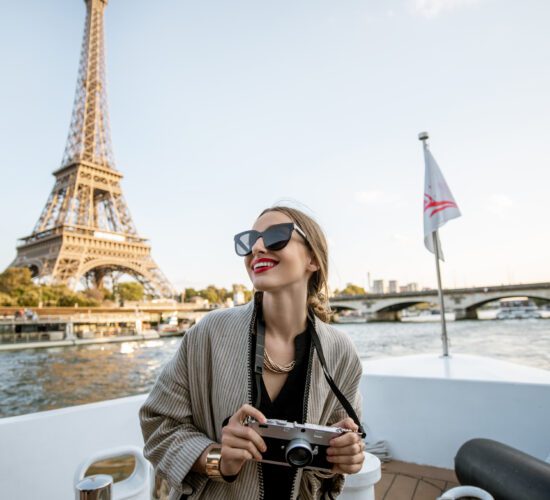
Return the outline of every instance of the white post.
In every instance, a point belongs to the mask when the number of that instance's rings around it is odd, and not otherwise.
[[[438,287],[438,294],[440,307],[441,321],[441,335],[443,351],[443,357],[449,357],[448,346],[448,339],[446,325],[444,299],[441,281],[439,259],[438,231],[437,230],[432,233],[434,250],[435,254],[436,268]],[[423,144],[424,157],[426,162],[426,153],[428,149],[428,145],[427,141],[429,137],[428,132],[421,132],[418,136],[418,138]]]
[[[449,357],[448,346],[448,339],[446,325],[445,312],[444,299],[441,281],[439,258],[438,231],[434,231],[432,234],[435,253],[438,288],[438,293],[440,306],[441,318],[441,335],[443,350],[443,357]]]

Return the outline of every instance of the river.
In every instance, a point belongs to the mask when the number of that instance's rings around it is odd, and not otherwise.
[[[143,393],[150,390],[161,368],[175,353],[181,338],[169,339],[5,352],[0,353],[0,417],[12,416]],[[460,321],[448,323],[450,342],[450,353],[465,353],[491,357],[539,368],[550,370],[550,320],[531,320],[482,321]],[[342,330],[347,332],[353,340],[362,358],[369,359],[432,352],[441,352],[440,323],[404,323],[392,322],[336,325]]]

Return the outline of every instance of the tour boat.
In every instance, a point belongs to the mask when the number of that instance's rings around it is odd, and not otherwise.
[[[441,314],[439,310],[426,310],[416,314],[407,314],[402,311],[400,318],[401,322],[441,322]],[[447,322],[451,321],[455,321],[456,317],[455,312],[449,311],[445,311],[445,319]]]
[[[359,311],[343,311],[335,314],[333,321],[338,324],[366,323],[366,317],[362,315]]]
[[[536,304],[532,300],[527,297],[516,297],[512,298],[501,299],[499,302],[500,308],[496,315],[496,319],[502,320],[505,319],[540,319],[542,316]]]
[[[462,444],[472,438],[490,438],[513,447],[541,460],[550,460],[550,371],[527,367],[483,357],[459,354],[443,357],[431,354],[363,361],[361,388],[363,400],[363,416],[369,444],[384,441],[388,451],[395,460],[408,463],[452,470],[455,455]],[[135,458],[134,470],[128,478],[114,484],[113,499],[152,500],[155,481],[151,466],[142,456],[143,441],[137,413],[147,395],[139,395],[119,399],[0,419],[0,489],[3,498],[23,500],[32,499],[54,500],[75,498],[75,488],[92,463],[106,458],[130,455]],[[371,459],[370,481],[376,481],[380,476],[379,463]],[[360,477],[349,476],[346,487],[349,492]],[[354,496],[348,494],[347,498],[374,498],[374,496]]]

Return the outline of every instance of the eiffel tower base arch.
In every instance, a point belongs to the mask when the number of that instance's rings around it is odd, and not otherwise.
[[[97,237],[84,231],[80,233],[72,228],[64,228],[59,234],[53,237],[27,238],[24,244],[17,248],[18,253],[16,258],[8,267],[28,267],[36,279],[45,284],[65,284],[74,291],[83,278],[90,278],[96,287],[101,287],[106,276],[118,272],[130,275],[143,285],[145,293],[154,297],[173,297],[176,293],[151,256],[150,247],[139,238],[132,241],[113,241]]]

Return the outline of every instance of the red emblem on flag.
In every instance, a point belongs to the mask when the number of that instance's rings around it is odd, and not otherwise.
[[[424,196],[424,212],[431,210],[429,216],[431,217],[437,213],[444,210],[448,208],[457,208],[457,204],[451,200],[445,200],[437,201],[433,199],[430,195],[426,194]]]

